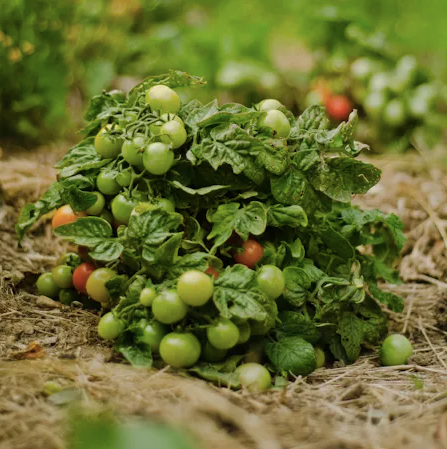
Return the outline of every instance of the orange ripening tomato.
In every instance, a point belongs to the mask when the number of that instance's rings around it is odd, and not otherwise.
[[[76,221],[80,217],[86,217],[87,213],[84,211],[76,213],[72,210],[71,206],[67,204],[59,208],[56,212],[52,220],[52,227],[53,229],[59,226],[68,224]]]
[[[219,274],[213,267],[209,266],[205,271],[205,273],[214,277],[214,279],[217,279],[219,276]]]
[[[91,274],[96,268],[94,264],[89,262],[85,262],[80,265],[74,270],[73,275],[73,285],[77,291],[83,294],[87,295],[87,291],[86,287],[87,281]]]
[[[235,252],[234,256],[234,260],[238,263],[246,266],[252,268],[260,261],[263,255],[263,249],[261,245],[257,241],[252,239],[248,239],[247,241],[242,243],[242,250]]]

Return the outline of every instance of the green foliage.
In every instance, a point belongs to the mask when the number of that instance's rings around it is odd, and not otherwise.
[[[59,180],[35,205],[26,205],[16,226],[19,239],[44,214],[68,199],[73,210],[84,210],[90,206],[90,197],[96,188],[95,179],[102,173],[130,172],[130,185],[119,187],[123,195],[135,204],[127,224],[115,228],[100,216],[88,216],[55,228],[55,235],[71,242],[88,247],[92,258],[103,262],[118,274],[106,283],[111,299],[106,305],[126,325],[115,346],[133,366],[151,366],[158,358],[149,344],[140,339],[141,320],[152,321],[154,317],[151,309],[140,303],[140,293],[146,285],[154,288],[157,294],[154,303],[168,296],[182,309],[173,331],[188,333],[195,361],[185,367],[209,380],[232,386],[239,385],[233,372],[237,364],[232,357],[244,353],[244,347],[233,347],[221,366],[197,363],[199,344],[204,345],[206,330],[218,318],[232,320],[233,336],[238,332],[237,323],[245,322],[263,345],[272,370],[282,374],[307,375],[316,368],[314,345],[326,348],[336,358],[349,363],[357,360],[363,344],[376,344],[386,330],[386,317],[376,302],[381,302],[394,311],[402,311],[402,299],[379,288],[380,279],[396,282],[399,278],[393,268],[405,240],[400,219],[376,210],[363,211],[350,203],[351,194],[365,192],[379,181],[380,170],[356,159],[362,145],[353,141],[358,116],[354,111],[347,122],[331,130],[321,108],[311,107],[298,117],[286,111],[292,126],[289,138],[278,138],[271,130],[258,126],[259,110],[232,103],[220,107],[216,101],[203,105],[197,99],[183,105],[178,113],[186,124],[187,140],[175,153],[175,162],[165,174],[157,176],[129,165],[121,154],[114,159],[102,159],[95,150],[93,134],[102,126],[110,123],[110,133],[124,141],[140,136],[143,150],[160,137],[150,127],[162,118],[145,103],[145,88],[154,84],[195,85],[203,80],[174,70],[166,75],[149,78],[133,89],[127,99],[113,100],[108,92],[94,98],[87,113],[90,118],[83,141],[72,148],[57,166],[60,170]],[[206,271],[211,266],[218,271],[208,302],[204,306],[188,308],[175,290],[179,276],[190,270]],[[285,286],[276,302],[271,299],[258,281],[259,267],[271,263],[282,270]],[[254,239],[262,254],[252,263],[238,259],[242,244]],[[175,204],[175,212],[158,205],[161,197]],[[310,163],[299,164],[310,151],[316,153]],[[122,123],[131,112],[133,119]],[[110,196],[107,207],[114,201]]]

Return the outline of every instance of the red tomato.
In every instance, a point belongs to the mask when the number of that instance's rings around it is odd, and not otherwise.
[[[346,96],[342,95],[336,95],[330,97],[325,101],[325,105],[328,115],[333,119],[339,121],[347,120],[353,108],[351,101]]]
[[[83,294],[87,294],[86,285],[88,279],[90,275],[96,268],[94,264],[89,262],[85,262],[80,265],[74,270],[73,275],[73,285],[77,291]]]
[[[76,221],[80,217],[86,217],[87,215],[86,211],[76,213],[72,210],[71,206],[67,204],[59,208],[56,212],[52,220],[52,227],[53,229],[59,226],[71,223]]]
[[[242,251],[238,252],[235,252],[234,257],[235,261],[252,269],[261,259],[263,255],[263,248],[256,240],[248,239],[247,241],[242,243]]]
[[[211,275],[216,279],[219,277],[219,273],[212,267],[210,265],[205,271],[205,273]]]

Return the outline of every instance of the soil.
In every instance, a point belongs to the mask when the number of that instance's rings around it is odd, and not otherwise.
[[[95,329],[98,317],[91,312],[65,306],[35,294],[33,284],[38,275],[52,266],[57,257],[67,249],[50,235],[49,218],[36,226],[18,249],[13,225],[24,202],[36,199],[54,178],[53,164],[66,149],[62,148],[42,148],[35,152],[0,158],[0,429],[0,449],[61,449],[67,447],[66,436],[70,421],[70,407],[75,403],[90,412],[111,411],[121,420],[135,417],[165,422],[186,429],[196,438],[198,448],[317,449],[418,449],[447,448],[447,354],[445,341],[447,334],[447,178],[438,160],[420,155],[401,156],[374,160],[383,170],[382,181],[368,194],[354,200],[366,208],[379,207],[386,212],[395,212],[403,219],[408,239],[399,269],[405,284],[385,287],[405,297],[405,310],[399,314],[389,312],[391,331],[402,332],[412,340],[415,350],[408,365],[384,368],[379,366],[376,352],[366,352],[354,365],[344,366],[339,363],[317,370],[306,378],[298,377],[285,388],[257,394],[220,388],[168,370],[158,371],[132,368],[117,357],[110,346],[97,338]],[[61,392],[49,395],[48,388],[57,385]]]

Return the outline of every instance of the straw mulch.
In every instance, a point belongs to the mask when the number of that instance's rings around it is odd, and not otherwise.
[[[78,401],[88,410],[113,410],[120,420],[134,416],[165,421],[189,430],[202,448],[313,449],[423,449],[447,448],[447,353],[444,345],[447,332],[447,179],[444,172],[418,155],[401,159],[375,161],[385,170],[382,181],[372,192],[356,201],[369,208],[380,207],[383,211],[399,213],[405,223],[408,238],[400,268],[405,285],[386,287],[405,297],[406,307],[402,314],[390,313],[390,325],[393,330],[405,333],[414,342],[415,352],[407,366],[385,368],[378,366],[376,353],[365,354],[353,365],[346,367],[339,364],[316,371],[306,379],[298,378],[286,388],[257,395],[223,389],[167,371],[151,371],[134,369],[118,360],[109,345],[98,340],[95,334],[96,316],[82,310],[69,308],[34,294],[32,285],[39,273],[51,267],[57,255],[64,251],[64,246],[52,238],[47,223],[42,223],[34,228],[21,249],[17,248],[13,227],[19,209],[25,200],[34,199],[53,179],[52,158],[43,151],[18,159],[0,160],[1,207],[0,212],[0,413],[0,449],[61,449],[66,447],[67,405]],[[44,395],[49,381],[63,388],[63,394]]]

